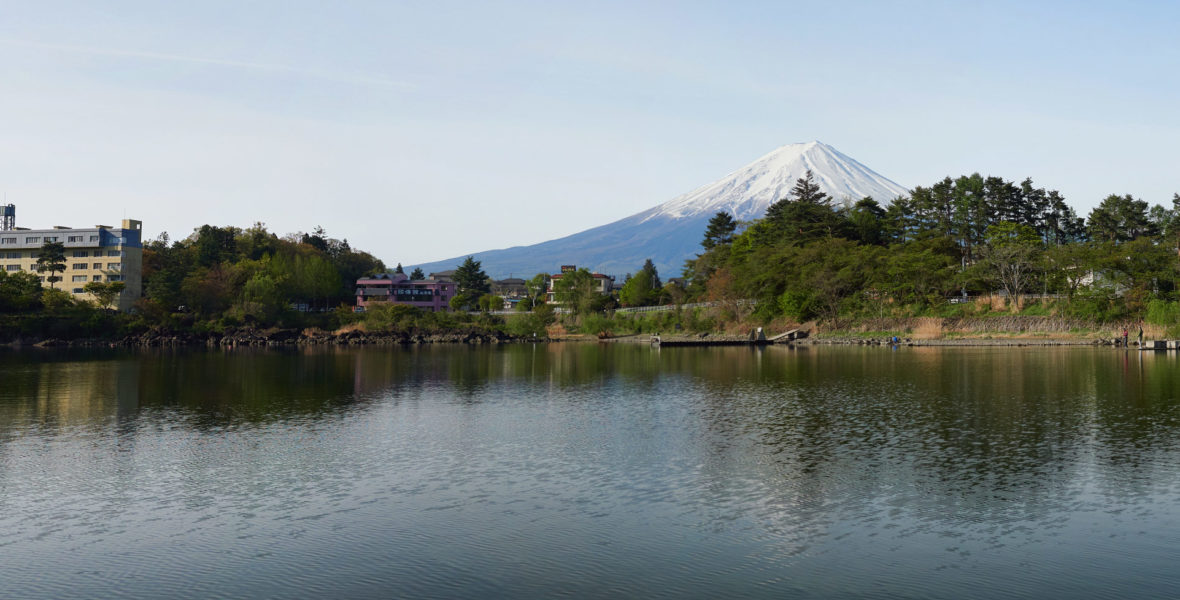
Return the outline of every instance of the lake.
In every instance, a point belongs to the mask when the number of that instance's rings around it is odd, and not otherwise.
[[[466,347],[117,351],[0,351],[0,596],[7,598],[324,598],[663,598],[1114,598],[1180,596],[1180,356],[1102,348],[892,348],[884,347],[650,348],[644,345],[587,343]]]

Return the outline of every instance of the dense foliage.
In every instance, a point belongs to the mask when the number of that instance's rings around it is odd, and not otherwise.
[[[872,197],[840,205],[820,191],[809,173],[796,184],[788,197],[770,206],[764,218],[746,224],[740,233],[727,232],[727,220],[719,215],[712,220],[702,243],[703,253],[687,263],[685,271],[690,299],[719,301],[756,300],[753,317],[763,321],[779,318],[836,322],[848,317],[941,314],[959,297],[999,294],[1016,310],[1028,294],[1061,298],[1056,311],[1103,320],[1143,317],[1152,301],[1159,316],[1177,299],[1177,251],[1180,240],[1180,195],[1174,196],[1171,207],[1153,206],[1129,196],[1110,195],[1084,219],[1077,216],[1058,192],[1035,187],[1031,179],[1017,183],[975,174],[916,188],[911,197],[894,199],[885,209]]]
[[[198,321],[227,326],[252,323],[300,325],[307,314],[354,302],[355,282],[360,277],[384,270],[384,263],[365,252],[353,250],[347,241],[328,238],[321,229],[280,238],[258,223],[248,229],[204,225],[184,240],[169,243],[167,233],[145,245],[143,263],[144,298],[139,304],[139,311],[155,324]]]

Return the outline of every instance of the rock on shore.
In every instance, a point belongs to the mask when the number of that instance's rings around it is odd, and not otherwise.
[[[115,340],[105,339],[15,339],[10,346],[57,347],[166,347],[205,346],[210,347],[324,345],[405,345],[443,343],[488,344],[512,343],[524,340],[511,335],[470,329],[439,332],[435,331],[369,332],[357,330],[335,332],[312,329],[305,330],[272,328],[261,329],[247,327],[221,333],[205,333],[179,332],[157,329]]]

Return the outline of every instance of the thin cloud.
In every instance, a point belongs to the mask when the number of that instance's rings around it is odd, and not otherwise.
[[[107,56],[219,66],[232,68],[281,73],[351,84],[408,89],[416,88],[416,84],[373,76],[342,73],[277,64],[188,56],[175,54],[91,47],[37,42],[22,40],[0,39],[0,44],[10,46],[33,48],[92,55]]]

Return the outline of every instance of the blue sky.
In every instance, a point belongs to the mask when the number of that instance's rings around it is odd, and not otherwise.
[[[139,217],[151,237],[166,229],[175,240],[203,223],[245,226],[261,220],[279,234],[322,227],[393,264],[423,262],[486,249],[539,242],[617,220],[710,182],[783,144],[820,139],[908,188],[975,171],[1059,190],[1082,215],[1111,192],[1166,204],[1180,188],[1180,43],[1174,34],[1180,8],[1169,2],[746,2],[452,3],[245,1],[228,2],[4,2],[0,17],[0,185],[24,226],[89,225]]]

